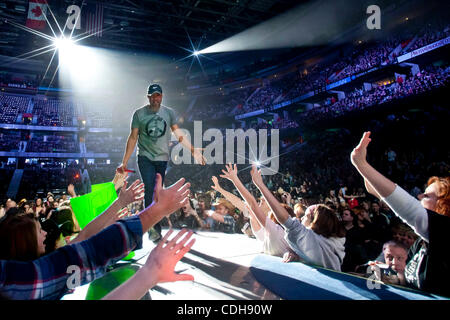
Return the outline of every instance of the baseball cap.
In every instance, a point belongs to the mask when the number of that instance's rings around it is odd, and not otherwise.
[[[152,94],[157,92],[161,94],[162,94],[162,89],[160,85],[156,84],[151,84],[148,88],[148,95],[152,95]]]

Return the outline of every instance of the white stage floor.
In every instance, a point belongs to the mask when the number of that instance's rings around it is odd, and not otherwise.
[[[150,290],[151,300],[245,300],[278,299],[280,298],[267,290],[255,280],[249,269],[250,264],[253,258],[262,252],[262,245],[257,240],[242,234],[228,234],[216,232],[197,231],[193,237],[196,241],[193,247],[177,265],[175,270],[193,275],[195,279],[194,281],[184,281],[172,283],[162,283]],[[135,252],[135,258],[141,264],[145,263],[148,255],[155,245],[148,238],[146,233],[143,239],[143,248]],[[63,297],[63,300],[84,300],[90,284],[78,287],[74,292]],[[164,235],[168,229],[163,230]]]

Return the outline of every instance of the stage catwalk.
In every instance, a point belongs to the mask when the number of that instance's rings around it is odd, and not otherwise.
[[[187,282],[161,283],[149,291],[152,300],[245,300],[278,299],[280,298],[268,290],[255,279],[249,269],[252,260],[262,252],[260,243],[256,240],[242,234],[228,234],[216,232],[196,231],[195,237],[196,241],[193,247],[177,265],[175,271],[192,274],[196,280]],[[145,234],[143,240],[143,248],[135,252],[133,268],[137,268],[138,264],[142,264],[146,261],[148,254],[155,246]],[[76,288],[74,292],[65,296],[62,300],[84,300],[89,290],[89,284]],[[120,262],[120,267],[131,267],[129,263]],[[164,229],[164,235],[168,229]]]

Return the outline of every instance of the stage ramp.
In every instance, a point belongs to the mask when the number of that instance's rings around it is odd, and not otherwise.
[[[283,263],[280,258],[262,254],[261,245],[257,240],[242,234],[227,234],[216,232],[197,231],[194,236],[197,240],[193,247],[177,265],[175,272],[187,273],[194,276],[194,281],[183,281],[172,283],[162,283],[151,289],[143,299],[164,300],[296,300],[437,300],[445,298],[401,287],[374,283],[369,284],[367,279],[328,269],[312,266],[297,262],[293,263]],[[145,263],[149,253],[155,246],[145,233],[142,249],[135,251],[135,257],[130,261],[123,261],[114,266],[114,270],[96,282],[105,287],[113,288],[119,284],[114,277],[114,272],[133,273],[141,265]],[[92,286],[86,285],[76,289],[74,293],[65,296],[64,300],[82,300],[92,297]]]
[[[217,232],[196,231],[194,235],[196,242],[193,247],[176,266],[175,272],[187,273],[194,276],[194,281],[181,281],[173,283],[163,283],[152,288],[144,299],[161,300],[274,300],[281,299],[269,291],[257,281],[250,270],[251,261],[262,252],[262,245],[255,239],[242,234],[228,234]],[[119,269],[123,273],[132,273],[141,265],[145,263],[149,253],[155,246],[148,238],[147,234],[144,234],[143,243],[143,248],[135,251],[135,255],[131,261],[122,261],[114,266],[114,270],[106,274],[103,278],[96,280],[97,284],[113,288],[118,284],[113,273]],[[64,296],[62,300],[83,300],[92,296],[91,283],[77,288],[74,292]],[[168,231],[163,229],[163,235]]]

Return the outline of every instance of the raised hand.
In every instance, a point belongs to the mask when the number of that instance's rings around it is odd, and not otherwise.
[[[121,174],[126,174],[127,170],[127,164],[122,164],[124,163],[120,164],[118,168],[116,168],[116,172],[120,173]]]
[[[187,274],[178,274],[174,272],[175,266],[191,248],[195,242],[195,239],[190,240],[194,232],[183,229],[169,242],[169,237],[173,232],[173,230],[169,230],[159,243],[151,252],[143,268],[145,272],[155,278],[156,282],[157,283],[194,280],[194,276]],[[178,244],[177,241],[185,235],[185,236]]]
[[[368,132],[364,132],[364,133],[359,143],[353,150],[351,153],[351,161],[354,166],[357,167],[362,164],[366,162],[367,151],[367,147],[371,140],[370,136],[371,132],[369,130]]]
[[[217,177],[216,176],[212,176],[212,180],[214,184],[215,185],[210,187],[219,193],[221,189],[222,190],[221,186],[220,185]]]
[[[183,229],[169,242],[168,237],[172,234],[172,230],[169,230],[156,247],[151,252],[144,266],[137,271],[130,279],[104,297],[103,300],[132,300],[141,299],[149,289],[153,287],[159,283],[181,281],[190,281],[194,280],[194,276],[187,274],[179,274],[175,273],[175,266],[191,248],[196,239],[192,239],[186,244],[193,234],[192,230],[186,235],[187,230]],[[181,241],[177,242],[182,236],[186,236]]]
[[[121,188],[124,184],[128,177],[128,172],[124,171],[125,172],[121,172],[117,170],[116,171],[113,181],[112,181],[115,186],[115,190],[117,190]]]
[[[134,181],[128,189],[127,186],[127,181],[124,181],[124,183],[119,195],[118,199],[123,207],[124,207],[134,202],[144,199],[144,183],[141,183],[139,179],[135,181]]]
[[[162,179],[161,174],[157,173],[156,177],[154,193],[154,204],[158,205],[167,215],[169,215],[189,203],[190,183],[185,183],[185,179],[183,177],[174,184],[167,188],[163,188],[162,183]]]
[[[76,197],[75,189],[73,184],[69,184],[67,188],[68,194],[72,197]]]
[[[235,164],[232,165],[231,163],[227,165],[226,166],[226,171],[222,169],[223,175],[220,175],[220,177],[227,179],[233,182],[237,180],[238,179],[237,172],[237,165]]]
[[[255,164],[252,164],[251,175],[253,183],[258,186],[263,184],[263,182],[261,174],[261,170],[257,168]]]

